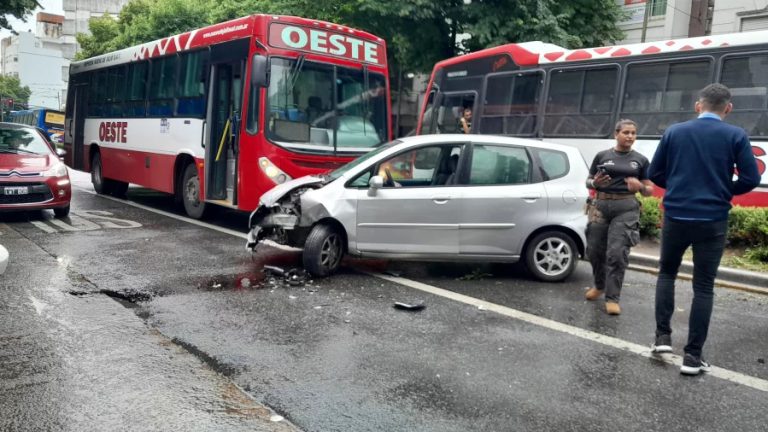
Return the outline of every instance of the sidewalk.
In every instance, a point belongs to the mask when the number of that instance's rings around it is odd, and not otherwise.
[[[749,271],[725,267],[721,266],[718,271],[718,276],[715,282],[716,286],[746,291],[755,293],[768,295],[768,273]],[[630,255],[630,268],[634,270],[648,272],[646,273],[658,274],[659,263],[660,245],[654,241],[644,240],[639,244],[632,248]],[[693,262],[684,260],[680,269],[679,278],[687,280],[691,280],[692,276],[693,266]]]

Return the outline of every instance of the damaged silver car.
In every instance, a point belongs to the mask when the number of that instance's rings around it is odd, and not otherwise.
[[[260,206],[250,215],[247,248],[253,250],[266,239],[285,245],[302,248],[304,269],[316,276],[327,276],[337,270],[345,253],[359,257],[436,261],[515,262],[523,259],[532,274],[542,281],[559,281],[568,277],[585,251],[586,216],[583,211],[588,192],[584,184],[588,169],[578,150],[567,146],[518,138],[472,135],[429,135],[404,138],[382,146],[342,167],[326,174],[299,178],[277,186],[262,196]]]

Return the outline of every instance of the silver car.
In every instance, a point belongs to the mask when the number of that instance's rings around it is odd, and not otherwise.
[[[544,281],[559,281],[568,277],[585,251],[586,218],[584,208],[588,193],[584,182],[589,172],[577,148],[527,139],[474,135],[429,135],[404,138],[382,146],[328,174],[298,178],[277,186],[263,195],[259,207],[250,215],[247,248],[254,250],[265,238],[287,246],[303,247],[303,265],[314,276],[326,276],[336,271],[345,252],[353,256],[430,261],[524,262],[535,277]]]

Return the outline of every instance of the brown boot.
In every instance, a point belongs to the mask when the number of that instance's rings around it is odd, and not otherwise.
[[[603,291],[593,287],[587,290],[585,296],[586,300],[592,301],[596,300],[603,295]]]
[[[610,302],[606,302],[605,307],[607,314],[612,315],[620,315],[621,313],[621,309],[618,303],[608,301]]]

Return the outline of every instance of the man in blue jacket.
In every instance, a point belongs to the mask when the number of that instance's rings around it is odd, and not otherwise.
[[[701,91],[694,108],[700,114],[697,119],[671,126],[664,133],[649,168],[649,180],[666,190],[663,199],[664,211],[659,272],[656,287],[655,311],[656,321],[656,339],[652,350],[657,353],[671,352],[671,318],[674,311],[674,284],[684,251],[691,245],[693,250],[693,297],[689,320],[689,332],[681,373],[695,375],[709,370],[709,365],[702,357],[702,351],[707,335],[713,306],[714,282],[725,245],[732,196],[746,193],[758,186],[760,181],[757,165],[747,134],[743,129],[727,124],[722,121],[733,108],[729,89],[722,84],[710,84]]]

